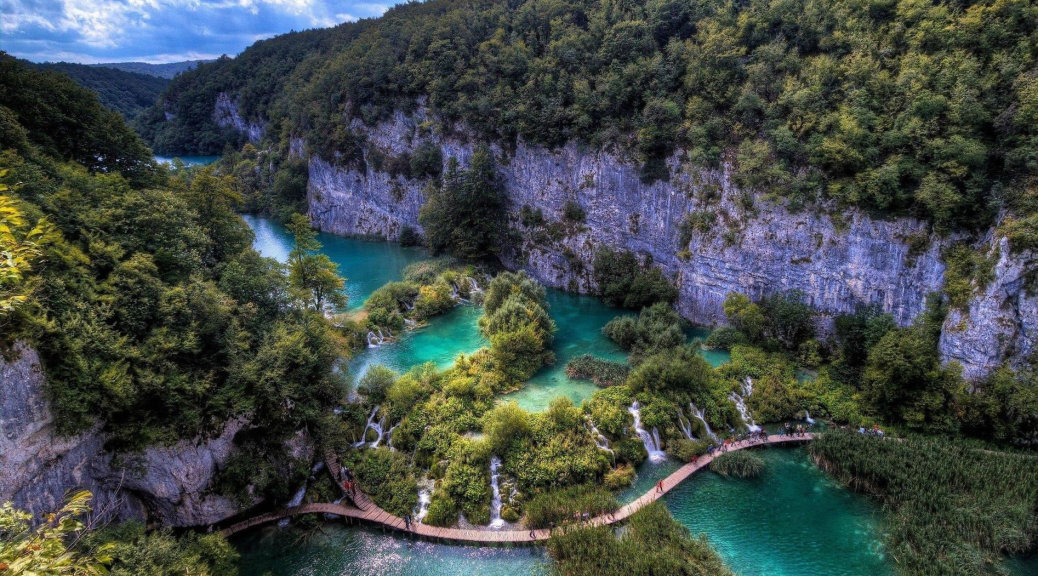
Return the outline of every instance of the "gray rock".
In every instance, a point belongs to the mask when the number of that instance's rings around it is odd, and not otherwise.
[[[220,92],[214,105],[213,120],[219,127],[232,128],[241,133],[245,134],[249,142],[255,143],[262,139],[265,129],[264,122],[248,122],[240,115],[237,103],[226,93]]]
[[[594,252],[601,246],[630,250],[659,265],[679,286],[678,310],[690,321],[709,325],[725,323],[722,302],[731,291],[755,296],[795,289],[803,290],[809,303],[829,316],[850,312],[858,305],[872,302],[906,326],[924,309],[927,295],[942,290],[944,266],[940,256],[945,241],[929,233],[925,223],[911,218],[880,220],[854,209],[818,206],[810,210],[792,210],[780,201],[747,194],[732,183],[728,166],[720,170],[684,169],[676,156],[668,161],[672,174],[669,182],[642,183],[637,163],[616,153],[570,144],[555,151],[521,143],[506,155],[498,147],[499,171],[510,197],[510,224],[523,232],[521,244],[502,257],[508,267],[526,270],[546,285],[582,292],[594,290],[591,271]],[[312,155],[308,190],[309,216],[319,230],[346,235],[376,235],[395,240],[406,225],[422,231],[418,221],[425,183],[370,170],[345,169]],[[1020,274],[1034,263],[1005,255],[996,282],[974,301],[977,317],[963,335],[941,339],[945,358],[962,361],[970,378],[982,377],[1007,354],[1015,359],[1034,346],[1033,313],[1034,301],[1021,293]],[[464,165],[475,150],[475,135],[424,135],[419,126],[429,117],[421,105],[413,117],[399,113],[372,128],[355,121],[353,127],[364,132],[367,141],[389,155],[400,155],[428,139],[441,147],[445,163],[454,156]],[[518,214],[523,205],[542,210],[548,222],[562,222],[566,203],[577,202],[587,215],[584,224],[563,223],[561,237],[550,237],[542,231],[522,229]],[[714,223],[692,233],[688,245],[680,246],[682,222],[699,214],[714,214]],[[922,239],[926,248],[913,254],[909,241]]]
[[[11,501],[18,507],[37,515],[58,509],[69,491],[85,489],[94,493],[94,515],[106,519],[128,519],[149,520],[172,526],[207,525],[227,518],[240,511],[233,502],[211,492],[212,481],[229,456],[234,435],[246,424],[242,419],[230,421],[219,436],[203,441],[181,442],[173,446],[150,448],[139,454],[115,456],[104,449],[105,439],[99,427],[68,438],[58,434],[45,392],[45,379],[36,350],[22,344],[15,344],[9,359],[0,360],[0,502]]]

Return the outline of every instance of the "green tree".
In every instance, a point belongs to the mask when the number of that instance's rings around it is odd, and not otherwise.
[[[14,576],[55,576],[59,575],[88,576],[106,574],[105,565],[111,562],[112,546],[103,546],[93,550],[87,550],[76,546],[76,535],[87,528],[80,518],[89,514],[92,494],[86,491],[70,494],[61,510],[46,516],[34,529],[30,523],[32,516],[14,508],[10,502],[0,505],[0,572]]]
[[[326,254],[320,253],[321,245],[317,238],[317,233],[311,227],[306,217],[300,214],[293,214],[288,227],[294,237],[294,246],[289,255],[289,279],[297,299],[309,309],[323,313],[328,305],[340,308],[347,304],[347,296],[342,290],[346,282],[337,272],[338,267]]]
[[[505,195],[497,174],[493,155],[487,146],[479,146],[474,153],[467,170],[460,169],[456,158],[451,158],[441,186],[431,186],[426,189],[427,201],[420,211],[419,220],[423,227],[430,246],[435,253],[444,252],[466,260],[483,260],[497,255],[500,251],[505,229]]]

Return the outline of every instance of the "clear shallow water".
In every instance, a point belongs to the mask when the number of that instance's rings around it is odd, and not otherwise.
[[[172,165],[175,158],[179,158],[186,166],[203,166],[211,164],[220,159],[220,155],[215,155],[213,156],[179,156],[175,157],[163,156],[155,156],[155,160],[161,164]]]
[[[323,245],[323,251],[339,268],[339,274],[346,277],[346,289],[349,299],[348,308],[352,310],[359,309],[372,292],[388,282],[402,279],[403,268],[412,263],[426,259],[430,256],[424,249],[411,247],[406,248],[394,243],[364,240],[320,233],[317,238]],[[285,262],[293,245],[293,239],[285,227],[270,219],[244,214],[243,219],[253,230],[256,236],[254,246],[261,255]]]
[[[321,526],[320,533],[305,536],[301,530],[266,528],[231,540],[243,557],[238,567],[242,576],[328,576],[339,575],[362,576],[512,576],[549,576],[551,564],[543,548],[500,548],[449,546],[389,536],[371,528],[349,527],[333,522]]]
[[[862,495],[850,492],[815,467],[804,448],[773,448],[758,451],[767,464],[765,475],[756,479],[727,479],[708,471],[700,472],[669,493],[665,500],[673,516],[695,534],[704,533],[732,569],[742,576],[885,576],[893,574],[883,555],[880,508]]]

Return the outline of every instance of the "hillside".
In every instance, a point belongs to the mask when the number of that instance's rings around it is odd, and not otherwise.
[[[97,66],[61,62],[40,64],[38,68],[60,72],[67,75],[80,85],[97,93],[100,103],[106,107],[120,113],[126,120],[132,120],[144,110],[154,105],[156,101],[169,82],[167,78],[110,68]]]
[[[1024,0],[985,0],[967,3],[903,0],[864,4],[851,0],[792,0],[731,3],[654,0],[643,5],[576,0],[560,1],[439,0],[394,8],[379,19],[261,41],[236,58],[205,65],[181,77],[146,119],[146,135],[158,151],[214,154],[224,143],[215,120],[196,109],[212,109],[220,92],[233,96],[246,123],[272,123],[270,135],[303,134],[313,151],[344,164],[359,161],[363,147],[349,123],[355,119],[369,125],[424,98],[444,130],[462,126],[510,148],[516,139],[553,148],[572,140],[593,146],[615,146],[638,161],[646,181],[669,178],[664,159],[679,151],[682,165],[716,167],[730,163],[737,184],[748,191],[782,196],[799,205],[824,198],[874,211],[923,217],[944,229],[984,227],[1004,206],[1030,212],[1035,201],[1026,189],[1036,173],[1038,84],[1034,77],[1035,53],[1028,40],[1038,21],[1038,8]]]
[[[199,65],[203,63],[209,62],[209,60],[191,60],[187,61],[158,64],[154,64],[142,62],[116,62],[93,64],[88,66],[95,67],[115,69],[127,72],[146,75],[169,80],[173,78],[179,73],[194,69]]]

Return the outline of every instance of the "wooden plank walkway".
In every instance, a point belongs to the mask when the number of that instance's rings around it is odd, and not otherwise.
[[[300,514],[329,514],[364,521],[431,540],[470,544],[508,544],[517,545],[532,544],[547,540],[551,534],[549,529],[529,530],[520,529],[498,530],[478,530],[454,528],[442,528],[412,522],[410,530],[405,530],[405,523],[403,519],[390,514],[376,505],[364,494],[358,491],[354,505],[330,503],[313,503],[275,511],[254,517],[232,525],[221,532],[227,536],[255,526]],[[654,487],[634,501],[621,507],[613,513],[601,515],[578,524],[588,526],[600,526],[623,522],[641,508],[659,499],[695,473],[707,467],[715,457],[702,455],[696,462],[686,464],[663,480],[662,491]],[[743,442],[731,447],[728,451],[735,451],[753,447],[805,442],[814,440],[812,433],[801,436],[772,435],[766,442]],[[333,458],[328,458],[326,466],[336,481],[340,482]]]

